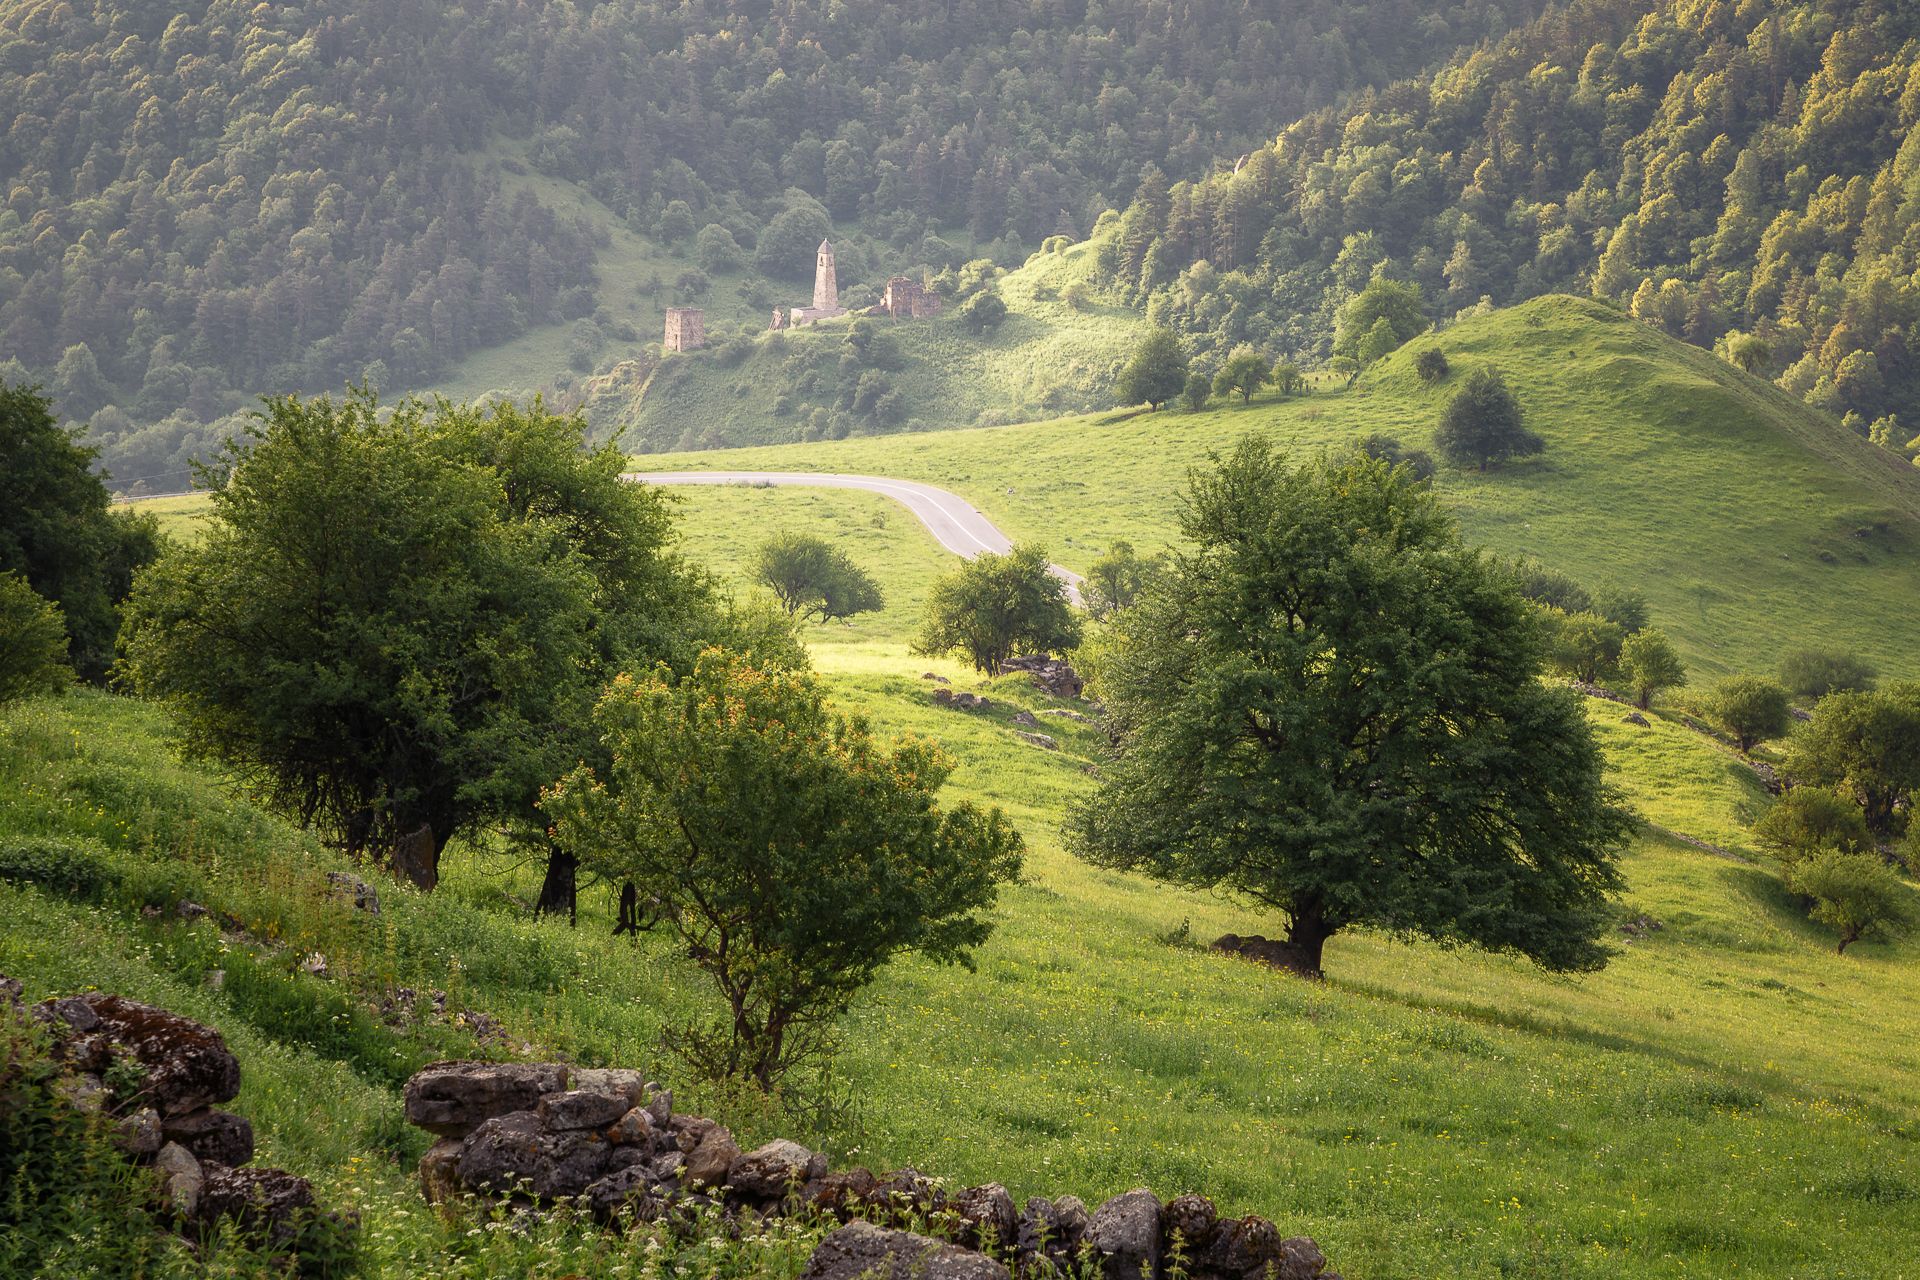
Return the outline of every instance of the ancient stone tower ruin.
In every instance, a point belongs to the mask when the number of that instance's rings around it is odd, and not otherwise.
[[[664,349],[669,352],[691,351],[703,347],[705,343],[703,310],[696,308],[667,308],[665,320]]]
[[[823,314],[832,314],[838,312],[839,304],[834,250],[829,241],[823,240],[817,250],[816,273],[812,309]]]

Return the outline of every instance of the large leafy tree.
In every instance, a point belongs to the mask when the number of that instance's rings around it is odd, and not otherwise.
[[[1920,792],[1920,682],[1900,682],[1878,691],[1831,693],[1819,702],[1810,721],[1792,742],[1786,767],[1795,779],[1848,794],[1860,805],[1869,828],[1882,839],[1896,835],[1900,800]]]
[[[1188,357],[1178,337],[1169,329],[1155,328],[1142,338],[1120,372],[1115,389],[1116,399],[1123,405],[1149,404],[1155,411],[1184,390],[1188,374]]]
[[[1482,367],[1470,374],[1464,386],[1448,402],[1435,435],[1435,445],[1451,464],[1483,470],[1512,458],[1536,455],[1544,450],[1544,440],[1525,426],[1522,410],[1502,376],[1496,371]]]
[[[1115,743],[1098,791],[1072,813],[1068,834],[1077,853],[1099,865],[1141,871],[1180,885],[1227,890],[1283,914],[1292,966],[1318,976],[1326,940],[1358,925],[1520,953],[1554,970],[1587,970],[1604,964],[1605,899],[1620,883],[1614,859],[1629,827],[1602,778],[1602,761],[1575,695],[1543,683],[1541,625],[1505,570],[1467,546],[1428,488],[1381,462],[1357,457],[1288,467],[1260,440],[1250,440],[1193,480],[1182,524],[1190,546],[1129,611],[1118,614],[1094,681]]]
[[[0,383],[0,572],[19,573],[36,594],[56,604],[65,618],[72,667],[86,680],[103,680],[113,660],[120,608],[134,572],[159,552],[159,535],[152,517],[112,512],[108,490],[92,469],[96,451],[79,443],[74,432],[57,425],[50,402],[36,388]]]
[[[656,495],[618,484],[618,455],[580,455],[580,422],[506,408],[487,411],[407,402],[386,413],[366,393],[343,400],[276,398],[226,454],[203,543],[167,557],[142,576],[131,607],[127,666],[137,688],[168,703],[191,752],[230,768],[269,802],[354,852],[387,857],[422,887],[432,887],[445,841],[490,819],[524,826],[540,786],[571,764],[593,688],[612,665],[672,642],[684,624],[679,612],[696,593],[663,558],[667,526]]]
[[[930,594],[923,623],[911,647],[917,653],[934,657],[959,650],[978,671],[996,675],[1008,658],[1023,650],[1030,653],[1061,652],[1078,644],[1082,627],[1070,604],[1065,584],[1051,573],[1044,548],[1020,544],[1005,554],[983,553],[937,580]]]
[[[21,576],[13,573],[0,573],[0,705],[19,699],[59,691],[73,676],[66,664],[68,644],[59,607],[37,595]]]
[[[813,617],[823,622],[883,608],[884,597],[877,583],[842,550],[816,535],[790,532],[774,536],[757,548],[752,565],[752,578],[771,591],[788,617]]]
[[[662,667],[646,678],[619,677],[593,713],[608,763],[568,775],[542,801],[562,841],[587,865],[647,886],[695,963],[711,977],[727,1008],[717,1021],[673,1029],[682,1052],[713,1075],[745,1076],[765,1088],[817,1046],[833,1021],[894,955],[912,951],[938,962],[964,962],[992,929],[984,914],[1020,867],[1021,838],[999,811],[936,803],[953,764],[925,740],[875,741],[863,720],[837,714],[811,677],[716,648],[701,654],[691,674],[679,679]]]

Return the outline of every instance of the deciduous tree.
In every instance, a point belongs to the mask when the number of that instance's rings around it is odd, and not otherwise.
[[[1451,464],[1483,470],[1512,458],[1536,455],[1544,450],[1544,440],[1526,428],[1521,408],[1499,372],[1482,367],[1470,374],[1464,386],[1448,402],[1435,436],[1435,444]]]
[[[1021,838],[1001,813],[962,802],[944,809],[935,800],[953,765],[934,744],[917,738],[889,744],[874,740],[864,720],[835,712],[812,677],[786,669],[763,670],[722,649],[710,649],[682,679],[665,670],[617,678],[592,715],[605,749],[605,767],[577,769],[542,799],[560,840],[588,867],[647,887],[693,961],[711,978],[727,1007],[721,1018],[672,1028],[675,1043],[695,1065],[716,1076],[744,1076],[765,1089],[819,1045],[833,1022],[893,957],[909,951],[941,963],[964,963],[992,929],[986,913],[1020,866]]]
[[[1519,952],[1552,969],[1587,970],[1605,963],[1606,898],[1620,885],[1615,859],[1628,825],[1602,778],[1603,764],[1575,694],[1540,682],[1544,644],[1536,614],[1504,571],[1466,545],[1430,490],[1380,462],[1349,457],[1290,468],[1263,442],[1251,439],[1193,482],[1181,526],[1192,548],[1116,619],[1095,680],[1115,743],[1097,791],[1070,815],[1071,846],[1085,859],[1192,887],[1228,890],[1284,914],[1290,962],[1303,974],[1319,975],[1326,939],[1357,925]]]
[[[1620,648],[1619,665],[1634,689],[1638,707],[1648,709],[1653,698],[1663,691],[1685,685],[1687,677],[1684,662],[1666,635],[1657,629],[1643,629],[1625,637]]]
[[[1156,328],[1140,341],[1120,374],[1116,387],[1116,396],[1121,404],[1147,403],[1154,411],[1184,390],[1188,374],[1188,358],[1179,340],[1170,329]]]
[[[1065,651],[1078,643],[1082,629],[1068,599],[1064,583],[1050,573],[1044,549],[1029,544],[1016,546],[1007,554],[984,553],[963,563],[937,581],[930,594],[923,624],[912,646],[915,653],[934,657],[959,650],[978,671],[997,675],[1005,661],[1017,652],[1046,653]]]
[[[876,582],[843,551],[814,534],[784,533],[767,540],[756,550],[753,566],[753,578],[772,592],[789,617],[812,617],[824,622],[882,608],[885,600]]]

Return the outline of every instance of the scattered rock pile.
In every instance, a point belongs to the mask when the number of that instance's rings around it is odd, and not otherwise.
[[[1020,671],[1027,672],[1035,685],[1051,695],[1060,698],[1079,698],[1084,688],[1084,682],[1066,661],[1042,655],[1009,658],[1002,665],[1003,672]]]
[[[26,1012],[47,1031],[62,1074],[54,1088],[73,1108],[98,1115],[114,1124],[116,1143],[130,1159],[160,1172],[163,1199],[185,1227],[208,1227],[228,1218],[278,1244],[291,1241],[316,1202],[306,1179],[277,1169],[243,1168],[254,1154],[253,1130],[246,1118],[218,1108],[239,1093],[241,1066],[218,1032],[189,1018],[112,994],[99,992],[45,1000]],[[10,1016],[20,996],[20,983],[0,978],[0,1004]]]
[[[994,704],[988,699],[970,692],[961,691],[957,692],[948,687],[942,686],[933,691],[933,700],[937,705],[967,710],[985,710]]]
[[[806,1280],[852,1280],[856,1277],[987,1280],[1060,1274],[1083,1261],[1114,1280],[1145,1280],[1176,1254],[1191,1280],[1337,1280],[1311,1239],[1286,1239],[1264,1218],[1221,1219],[1210,1199],[1186,1194],[1164,1204],[1144,1187],[1115,1197],[1091,1212],[1076,1197],[1032,1198],[1019,1208],[1003,1185],[988,1184],[952,1193],[911,1168],[880,1177],[863,1168],[833,1173],[825,1157],[784,1139],[742,1152],[729,1130],[709,1119],[674,1113],[671,1094],[634,1071],[533,1063],[441,1062],[416,1073],[404,1090],[407,1119],[439,1137],[420,1166],[423,1194],[436,1203],[463,1193],[510,1195],[538,1203],[577,1197],[601,1220],[663,1221],[709,1212],[730,1216],[812,1214],[843,1224],[821,1243],[803,1274]]]

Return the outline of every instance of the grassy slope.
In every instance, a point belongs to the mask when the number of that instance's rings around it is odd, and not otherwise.
[[[1830,644],[1867,654],[1889,672],[1914,672],[1920,647],[1920,473],[1737,370],[1594,303],[1559,296],[1473,320],[1397,354],[1352,391],[1287,400],[1271,396],[1198,414],[1104,415],[1007,427],[646,458],[648,469],[743,467],[853,471],[929,480],[960,491],[1015,537],[1044,539],[1062,563],[1083,567],[1117,537],[1144,549],[1170,539],[1187,468],[1251,430],[1300,452],[1385,431],[1412,445],[1427,445],[1447,389],[1423,389],[1411,373],[1412,351],[1436,341],[1453,359],[1453,386],[1473,362],[1503,368],[1549,448],[1538,461],[1483,475],[1444,472],[1438,484],[1471,538],[1503,552],[1533,555],[1592,584],[1610,580],[1639,587],[1700,672],[1770,668],[1789,644]]]
[[[1037,253],[1022,267],[1004,276],[998,287],[1010,310],[1007,320],[989,336],[970,336],[952,311],[932,320],[885,323],[898,340],[904,367],[887,375],[906,400],[912,429],[947,428],[983,421],[1008,421],[1100,403],[1116,369],[1144,323],[1137,313],[1092,302],[1080,311],[1059,300],[1068,286],[1089,276],[1093,246],[1086,243],[1056,254]],[[847,322],[833,322],[760,341],[744,362],[726,366],[711,352],[668,362],[629,417],[632,425],[625,438],[635,449],[668,448],[686,432],[722,443],[747,444],[797,440],[798,416],[775,411],[782,365],[793,352],[814,343],[838,350]]]
[[[961,1180],[1004,1179],[1017,1196],[1067,1187],[1091,1198],[1145,1182],[1164,1192],[1204,1186],[1235,1211],[1258,1210],[1320,1239],[1348,1276],[1904,1276],[1920,1246],[1920,1104],[1918,944],[1861,944],[1839,959],[1760,868],[1649,833],[1628,854],[1625,912],[1661,921],[1597,976],[1553,978],[1519,962],[1357,934],[1331,944],[1329,983],[1315,988],[1194,946],[1220,932],[1270,930],[1273,923],[1232,904],[1082,867],[1058,846],[1062,807],[1088,789],[1089,732],[1071,722],[1050,724],[1064,750],[1044,753],[1011,736],[1014,707],[1050,708],[1016,678],[994,684],[1000,707],[982,716],[934,708],[923,670],[971,685],[969,673],[904,651],[930,580],[949,560],[911,519],[870,494],[744,488],[685,491],[687,551],[736,582],[749,545],[776,528],[824,529],[877,572],[889,598],[883,613],[808,633],[840,700],[868,712],[883,730],[933,733],[961,760],[954,789],[1007,806],[1032,844],[1026,883],[1012,890],[975,974],[905,962],[851,1016],[839,1069],[854,1105],[831,1124],[832,1149],[877,1164],[909,1162]],[[607,902],[593,894],[579,934],[498,914],[533,891],[535,869],[469,853],[433,902],[383,888],[397,933],[441,940],[430,956],[403,945],[366,946],[368,968],[417,984],[449,984],[523,1036],[591,1058],[651,1061],[654,1029],[696,999],[698,982],[654,940],[637,950],[603,947]],[[1742,852],[1765,795],[1721,750],[1660,715],[1643,731],[1597,701],[1591,711],[1623,788],[1651,824]],[[77,699],[0,750],[32,816],[0,820],[64,823],[61,778],[102,775],[104,757],[156,768],[151,714],[108,699]],[[398,1260],[418,1257],[421,1227],[394,1217],[407,1203],[403,1167],[339,1170],[334,1137],[298,1138],[277,1149],[363,1196]],[[49,984],[87,980],[81,959],[49,966],[38,943],[48,911],[38,902],[0,914],[0,967]],[[356,968],[337,922],[281,910],[286,929],[312,929],[338,967]],[[365,1128],[391,1094],[359,1095],[335,1122]],[[74,730],[78,764],[52,747]]]

